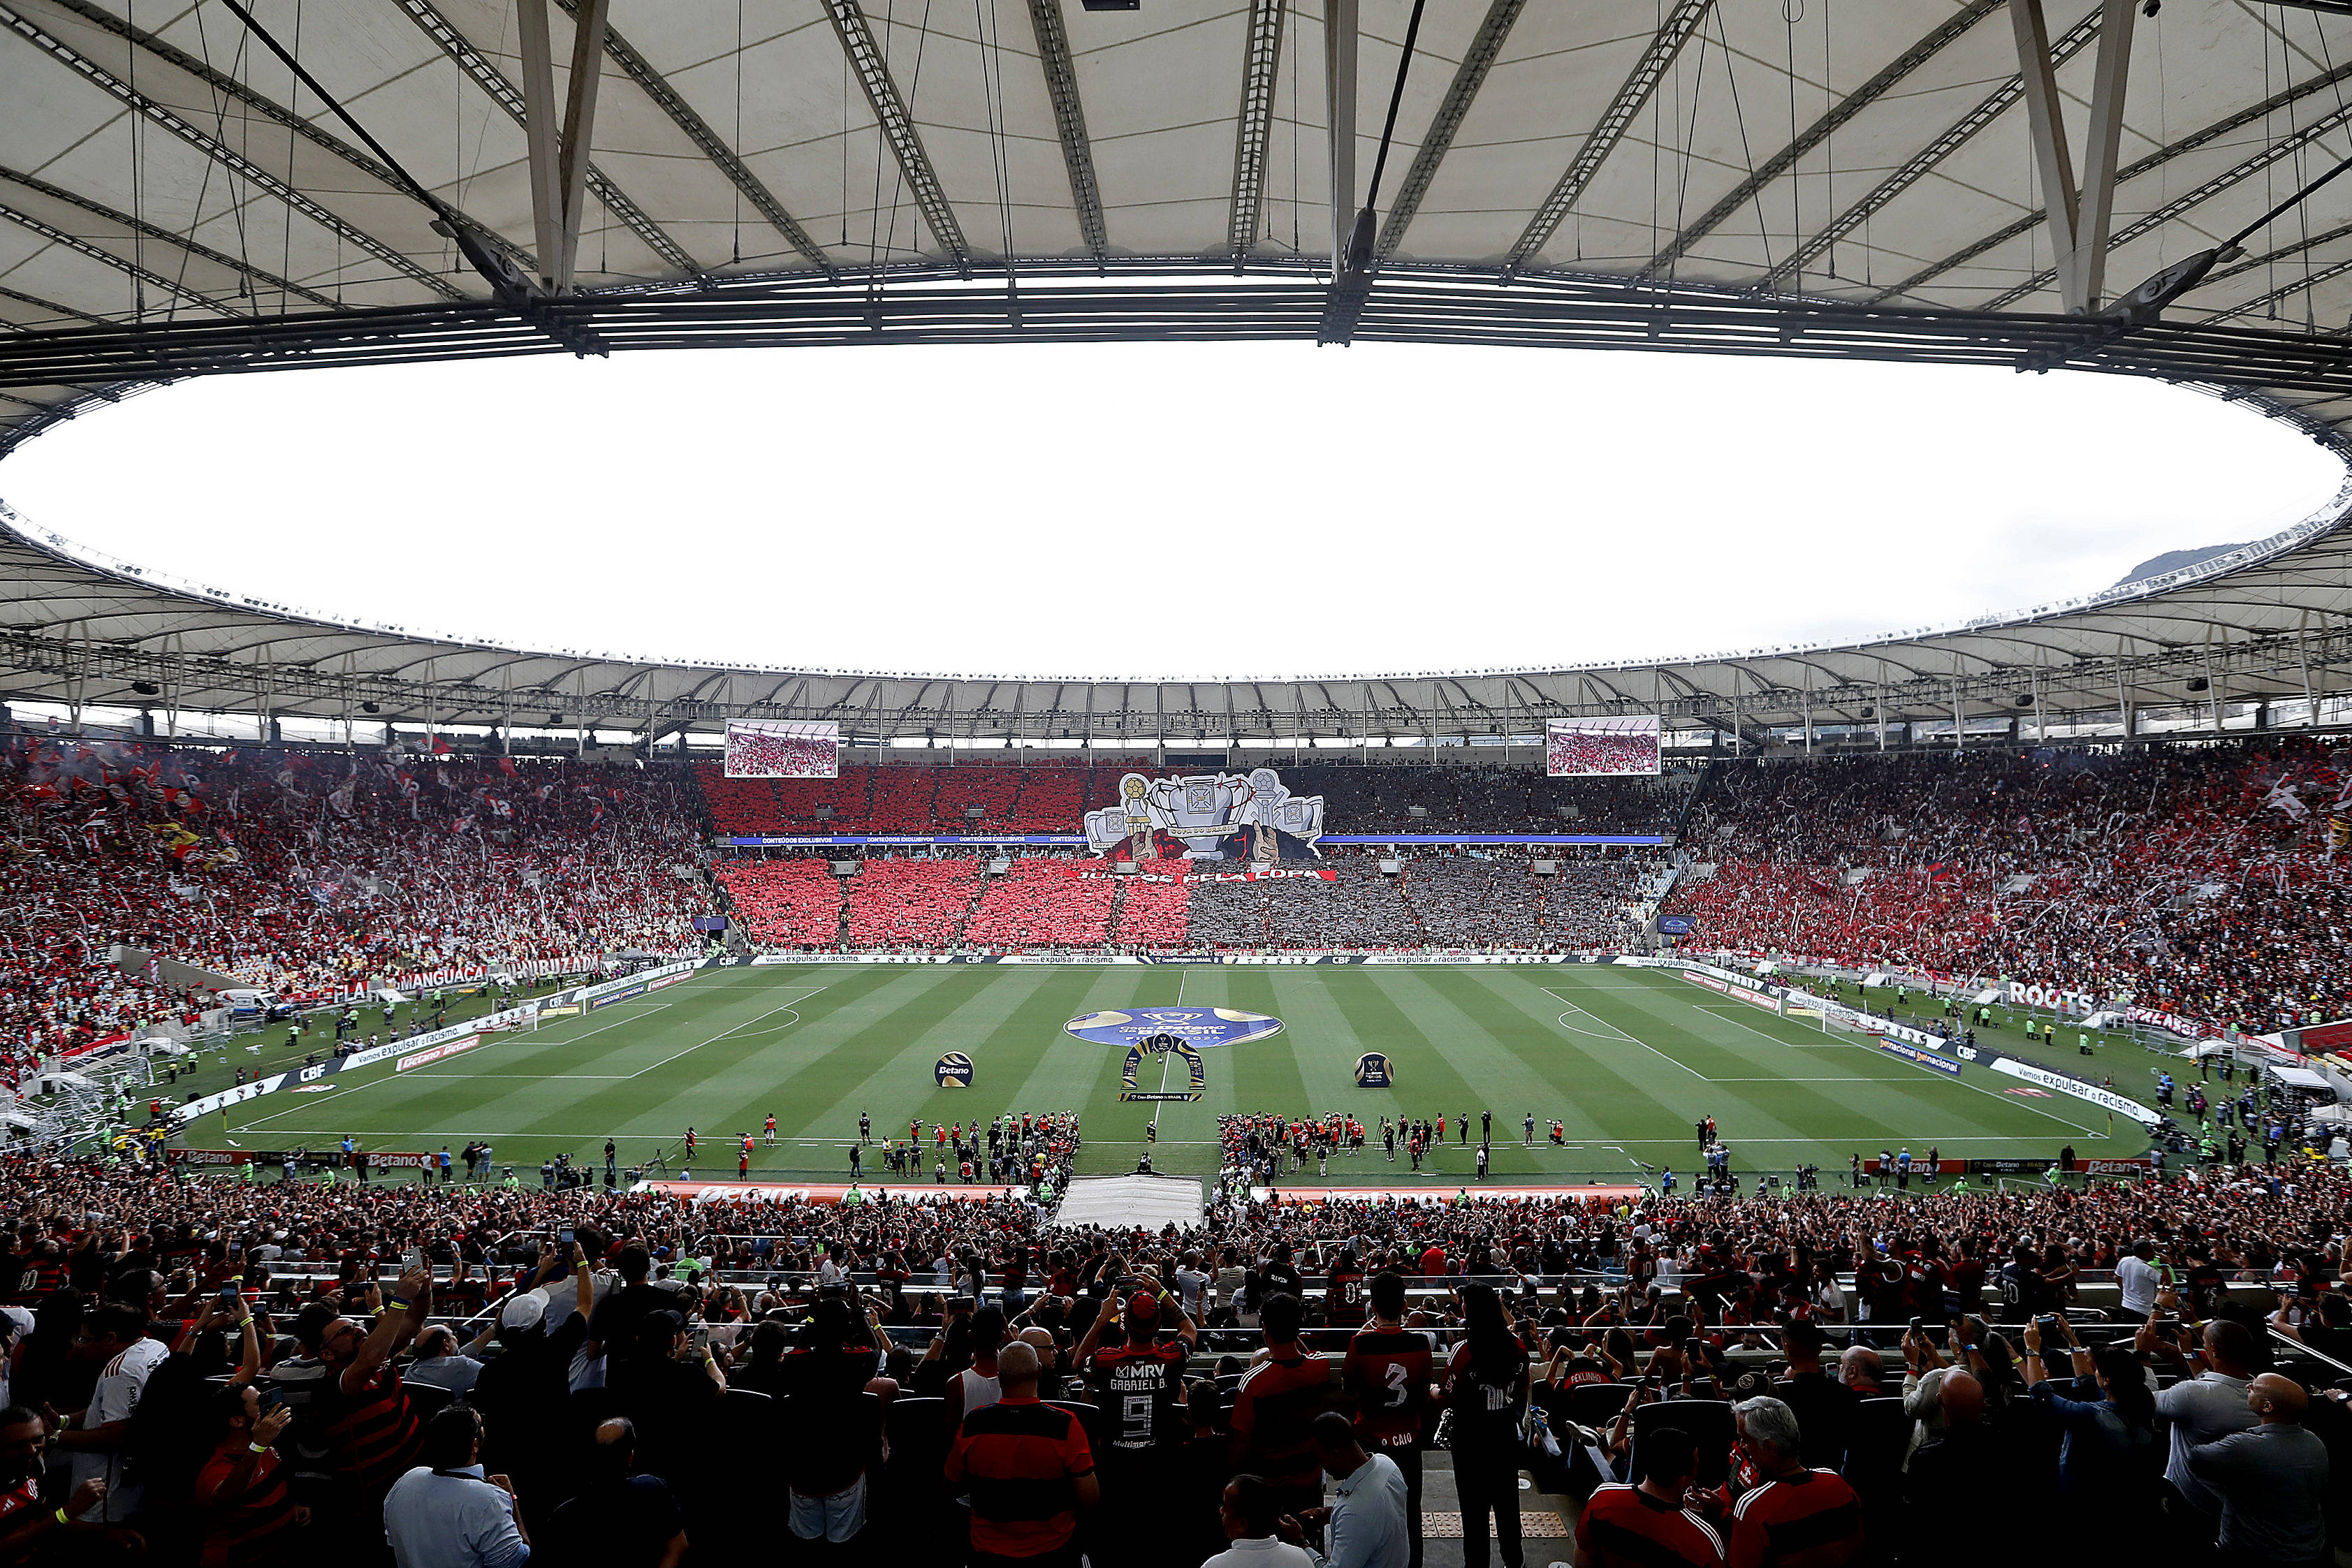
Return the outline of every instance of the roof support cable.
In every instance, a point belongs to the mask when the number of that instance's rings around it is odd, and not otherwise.
[[[1344,257],[1334,257],[1334,277],[1318,339],[1318,344],[1349,343],[1370,289],[1374,265],[1378,199],[1426,3],[1416,0],[1411,12],[1365,202],[1356,216]]]
[[[580,356],[609,354],[609,345],[592,331],[555,315],[541,290],[505,254],[486,244],[453,209],[425,188],[238,0],[220,1],[323,105],[348,127],[413,197],[434,213],[434,230],[454,242],[470,265],[488,283],[499,304]]]
[[[1013,238],[1009,149],[1007,145],[1001,38],[996,15],[996,0],[974,0],[975,35],[988,127],[992,172],[999,215],[1010,324],[1016,329],[1021,326],[1021,308]]]

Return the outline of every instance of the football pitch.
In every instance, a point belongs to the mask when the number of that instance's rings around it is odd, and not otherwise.
[[[1454,1186],[1472,1176],[1476,1136],[1461,1145],[1457,1117],[1493,1113],[1493,1175],[1519,1180],[1622,1179],[1668,1165],[1686,1185],[1698,1162],[1694,1123],[1712,1115],[1739,1172],[1787,1172],[1810,1162],[1833,1185],[1852,1154],[1936,1146],[1945,1158],[2051,1158],[2070,1143],[2084,1157],[2142,1155],[2147,1140],[2136,1123],[1973,1066],[1956,1078],[1883,1054],[1873,1042],[1761,1010],[1661,971],[1580,966],[1371,967],[788,965],[710,969],[656,992],[524,1032],[488,1035],[478,1049],[398,1073],[388,1061],[203,1117],[184,1140],[197,1147],[331,1149],[347,1134],[376,1152],[433,1150],[482,1140],[521,1175],[562,1150],[593,1168],[609,1136],[624,1166],[681,1161],[684,1131],[698,1131],[697,1176],[733,1178],[740,1139],[776,1116],[780,1144],[754,1146],[754,1178],[843,1178],[861,1112],[871,1115],[876,1141],[906,1134],[908,1121],[968,1124],[1004,1113],[1076,1111],[1083,1116],[1082,1173],[1131,1171],[1157,1114],[1156,1169],[1208,1175],[1218,1168],[1217,1118],[1224,1113],[1351,1113],[1372,1136],[1364,1153],[1332,1161],[1330,1181]],[[1193,1103],[1121,1103],[1124,1049],[1073,1038],[1063,1026],[1081,1014],[1180,1007],[1233,1009],[1281,1019],[1279,1033],[1201,1051],[1206,1089]],[[1414,1175],[1402,1151],[1391,1165],[1378,1143],[1379,1119],[1443,1115],[1450,1142]],[[2137,1097],[2147,1072],[2137,1047],[2107,1045],[2099,1066]],[[1144,1091],[1186,1087],[1182,1061],[1151,1056],[1140,1069]],[[940,1087],[934,1066],[949,1051],[971,1059],[970,1088]],[[1360,1088],[1354,1069],[1367,1051],[1389,1058],[1391,1087]],[[1534,1114],[1538,1145],[1523,1146],[1523,1118]],[[1565,1146],[1549,1144],[1551,1120],[1564,1124]]]

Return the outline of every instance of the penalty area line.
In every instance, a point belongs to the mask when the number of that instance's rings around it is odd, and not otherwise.
[[[1594,1023],[1613,1031],[1613,1035],[1604,1035],[1571,1023],[1568,1011],[1559,1015],[1559,1023],[1566,1030],[1605,1041],[1612,1040],[1633,1044],[1704,1081],[1707,1081],[1707,1075],[1670,1055],[1648,1044],[1620,1027],[1588,1011],[1550,988],[1541,988],[1573,1012]]]

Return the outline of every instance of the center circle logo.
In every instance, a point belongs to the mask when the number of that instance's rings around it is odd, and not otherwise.
[[[1064,1028],[1069,1035],[1093,1043],[1159,1052],[1206,1050],[1268,1037],[1283,1030],[1283,1021],[1271,1016],[1228,1009],[1178,1007],[1126,1011],[1109,1010],[1082,1015],[1068,1021]]]

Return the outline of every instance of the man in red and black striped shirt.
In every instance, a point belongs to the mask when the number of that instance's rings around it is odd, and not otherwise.
[[[222,1427],[214,1452],[197,1472],[193,1498],[204,1513],[200,1568],[257,1568],[287,1551],[290,1531],[308,1521],[308,1511],[292,1501],[289,1467],[282,1464],[273,1447],[293,1414],[284,1404],[264,1412],[258,1393],[250,1384],[226,1388],[215,1396],[215,1417]]]
[[[1040,1365],[1034,1347],[1016,1340],[998,1355],[999,1400],[963,1417],[944,1465],[949,1482],[971,1493],[971,1563],[973,1568],[1075,1568],[1079,1557],[1076,1536],[1077,1509],[1093,1506],[1100,1494],[1090,1448],[1079,1420],[1065,1409],[1043,1404],[1036,1396]]]
[[[1643,1436],[1639,1451],[1645,1476],[1638,1486],[1612,1482],[1598,1487],[1588,1500],[1575,1531],[1577,1564],[1583,1568],[1721,1568],[1725,1555],[1721,1539],[1713,1527],[1683,1502],[1696,1470],[1696,1444],[1685,1431],[1663,1427]]]
[[[1411,1556],[1408,1568],[1420,1568],[1423,1558],[1421,1508],[1423,1490],[1422,1431],[1432,1399],[1434,1354],[1428,1336],[1402,1327],[1406,1296],[1404,1276],[1391,1270],[1375,1277],[1370,1284],[1372,1323],[1351,1337],[1342,1365],[1342,1387],[1355,1409],[1355,1427],[1360,1441],[1370,1451],[1389,1455],[1402,1473],[1406,1485]]]
[[[1728,1556],[1729,1568],[1843,1568],[1862,1559],[1864,1538],[1859,1500],[1851,1487],[1834,1472],[1805,1467],[1799,1420],[1789,1406],[1778,1398],[1759,1397],[1735,1406],[1738,1448],[1762,1479],[1761,1484],[1741,1496],[1733,1510]]]
[[[1293,1512],[1321,1506],[1323,1469],[1308,1436],[1313,1419],[1330,1406],[1332,1392],[1328,1367],[1297,1343],[1304,1314],[1300,1298],[1285,1292],[1267,1296],[1261,1310],[1261,1328],[1269,1357],[1248,1371],[1240,1384],[1232,1417],[1232,1459],[1236,1469],[1263,1476],[1276,1491],[1284,1512]]]
[[[322,1434],[339,1483],[340,1501],[362,1511],[381,1505],[383,1491],[411,1466],[419,1438],[419,1421],[390,1358],[421,1329],[429,1312],[432,1281],[429,1271],[420,1265],[404,1272],[371,1330],[352,1318],[340,1318],[327,1325],[320,1337],[320,1355],[325,1370],[311,1412]]]

